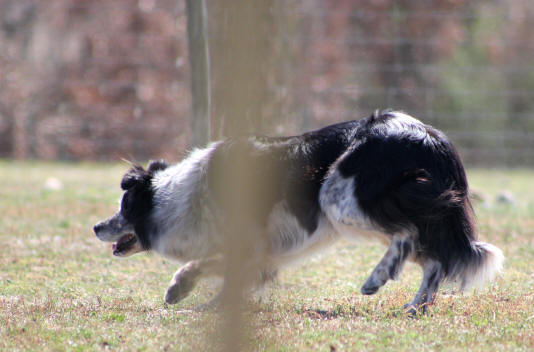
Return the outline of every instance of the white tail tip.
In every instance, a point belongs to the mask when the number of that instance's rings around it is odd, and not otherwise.
[[[493,280],[495,276],[501,272],[504,260],[504,256],[501,250],[497,247],[491,244],[483,242],[474,242],[473,247],[479,251],[480,258],[480,262],[475,262],[467,267],[464,274],[462,285],[462,290],[477,287],[481,287],[486,282]]]

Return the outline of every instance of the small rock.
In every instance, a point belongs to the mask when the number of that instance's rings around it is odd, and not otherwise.
[[[498,204],[507,205],[512,205],[516,203],[515,198],[511,192],[507,191],[501,191],[496,197],[496,201]]]
[[[45,182],[44,186],[46,190],[53,191],[59,191],[63,189],[63,184],[58,178],[54,177],[48,177]]]

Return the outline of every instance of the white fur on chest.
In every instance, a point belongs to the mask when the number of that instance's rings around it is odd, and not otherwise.
[[[213,143],[206,148],[193,151],[190,156],[178,164],[156,173],[153,180],[154,196],[154,207],[152,215],[152,219],[156,225],[157,233],[154,238],[153,249],[160,254],[171,259],[182,260],[188,260],[204,256],[210,253],[214,241],[209,239],[210,233],[205,217],[210,215],[206,204],[202,204],[206,193],[206,186],[205,173],[209,158],[219,143]]]

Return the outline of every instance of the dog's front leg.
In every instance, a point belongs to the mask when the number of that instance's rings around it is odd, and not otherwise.
[[[361,290],[362,293],[368,295],[376,293],[380,287],[386,283],[388,279],[396,279],[398,276],[406,260],[412,253],[414,249],[414,243],[410,236],[405,234],[399,234],[394,236],[386,253],[374,270],[371,275],[366,281]]]
[[[217,274],[217,268],[220,267],[220,260],[213,258],[210,259],[190,261],[180,268],[174,275],[165,294],[165,302],[168,304],[176,304],[187,296],[195,286],[199,278],[203,276],[207,276]]]

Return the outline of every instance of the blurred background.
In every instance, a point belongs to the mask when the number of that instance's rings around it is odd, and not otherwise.
[[[402,0],[274,0],[254,2],[254,22],[262,37],[247,48],[258,61],[256,70],[250,78],[262,81],[260,96],[243,131],[277,135],[295,134],[336,122],[368,116],[375,109],[390,108],[403,110],[425,122],[444,130],[457,145],[467,166],[533,166],[534,160],[534,2],[519,0]],[[0,0],[0,158],[63,160],[103,160],[165,158],[176,161],[192,144],[192,121],[191,66],[196,57],[189,57],[186,2],[179,0]],[[209,108],[210,138],[225,136],[232,124],[222,101],[227,101],[231,78],[225,69],[233,53],[224,34],[236,14],[226,1],[206,0],[207,41],[209,49],[209,84],[211,95]]]

